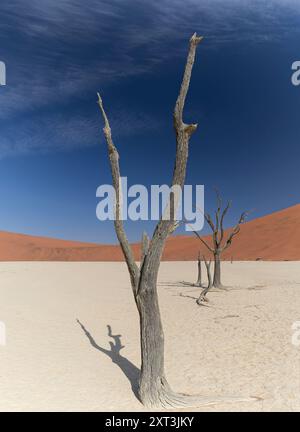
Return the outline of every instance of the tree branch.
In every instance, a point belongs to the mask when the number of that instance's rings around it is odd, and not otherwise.
[[[197,231],[193,230],[192,230],[193,232],[200,241],[207,247],[209,251],[214,252],[214,249],[210,247],[208,243],[201,237]],[[188,224],[190,227],[192,226]]]
[[[205,213],[204,212],[204,217],[206,221],[210,227],[213,233],[215,232],[215,226],[210,215],[211,214]]]
[[[176,136],[176,151],[175,164],[173,173],[172,186],[180,186],[182,191],[185,180],[188,155],[189,141],[192,134],[197,128],[197,124],[192,124],[188,125],[183,122],[183,112],[185,101],[189,87],[197,46],[203,38],[199,37],[195,33],[190,40],[188,55],[180,91],[174,109],[174,125]],[[147,278],[147,273],[154,274],[154,281],[157,281],[158,269],[166,239],[170,232],[172,232],[174,221],[161,219],[156,226],[153,236],[150,242],[149,251],[145,259],[144,269],[146,270],[141,276]],[[178,207],[178,197],[174,196],[174,215]],[[147,287],[148,284],[145,280],[143,286]]]
[[[220,193],[218,189],[216,188],[215,187],[215,191],[217,199],[217,209],[215,213],[216,218],[215,229],[215,230],[217,234],[219,230],[220,220],[220,214],[222,205],[222,201]],[[218,238],[216,238],[216,239],[218,243]]]
[[[126,261],[129,272],[134,293],[136,293],[139,274],[139,268],[135,262],[134,255],[126,235],[121,217],[121,195],[119,159],[118,152],[113,142],[109,121],[104,108],[102,99],[99,93],[97,93],[98,97],[98,102],[104,122],[104,126],[103,131],[106,139],[111,170],[113,186],[114,186],[116,196],[115,209],[115,219],[114,223],[117,236]]]
[[[231,233],[225,243],[225,244],[222,249],[222,252],[226,250],[231,244],[234,237],[236,235],[239,233],[241,228],[240,227],[241,224],[244,223],[246,218],[249,213],[250,212],[244,212],[242,213],[238,222],[233,229]]]
[[[220,227],[220,238],[219,243],[221,244],[222,241],[224,237],[224,219],[231,205],[231,201],[228,201],[227,205],[223,211],[221,216]]]
[[[183,111],[187,94],[189,87],[193,65],[194,64],[195,54],[197,46],[201,41],[204,37],[198,37],[196,33],[194,33],[190,40],[190,47],[188,55],[184,74],[180,90],[175,106],[174,113],[174,125],[176,130],[180,130],[183,126],[186,132],[190,135],[197,129],[197,124],[185,125],[183,121]]]

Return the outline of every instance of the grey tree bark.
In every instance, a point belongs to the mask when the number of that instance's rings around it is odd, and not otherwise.
[[[205,265],[207,273],[207,278],[208,284],[207,282],[207,287],[203,289],[199,297],[196,302],[199,306],[200,305],[204,302],[207,302],[208,300],[206,297],[207,294],[213,285],[211,274],[211,269],[210,271],[211,264],[211,260],[207,261],[204,255],[203,258]]]
[[[202,285],[202,270],[201,255],[199,251],[198,258],[197,266],[198,270],[198,275],[197,280],[195,285],[199,287],[203,286]]]
[[[221,279],[221,258],[220,256],[221,252],[219,251],[215,251],[214,254],[214,267],[213,286],[216,287],[220,287],[222,286]]]
[[[231,201],[230,200],[222,211],[222,200],[218,190],[216,190],[217,200],[217,209],[215,212],[215,220],[213,221],[212,217],[207,213],[203,214],[205,219],[212,231],[212,240],[211,245],[204,240],[199,234],[198,232],[194,231],[194,233],[197,237],[206,247],[210,251],[213,256],[214,260],[214,267],[213,286],[217,288],[222,288],[221,273],[221,256],[224,251],[231,245],[233,239],[240,231],[240,225],[243,224],[249,212],[243,212],[240,217],[237,224],[236,224],[228,235],[227,239],[224,238],[225,233],[224,226],[224,219],[231,205]]]

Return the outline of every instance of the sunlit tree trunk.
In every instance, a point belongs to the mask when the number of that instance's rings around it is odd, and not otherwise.
[[[116,193],[116,205],[115,230],[125,258],[130,276],[133,291],[140,318],[141,364],[141,373],[139,387],[139,393],[142,403],[151,408],[189,405],[195,403],[210,403],[211,400],[201,400],[175,393],[170,388],[165,377],[164,366],[164,337],[157,295],[157,278],[162,254],[167,237],[173,232],[177,223],[174,219],[178,204],[176,197],[169,200],[169,205],[173,211],[173,215],[169,220],[161,219],[157,225],[151,241],[144,234],[142,242],[142,252],[140,268],[135,262],[132,250],[126,235],[121,216],[120,180],[119,156],[112,139],[110,124],[107,117],[100,94],[98,94],[98,102],[105,123],[104,132],[107,143],[113,182]],[[183,79],[174,110],[174,125],[176,136],[176,155],[172,182],[172,186],[183,188],[186,174],[189,142],[191,135],[197,130],[197,125],[183,123],[183,112],[185,101],[189,86],[197,46],[202,39],[195,34],[191,38]]]

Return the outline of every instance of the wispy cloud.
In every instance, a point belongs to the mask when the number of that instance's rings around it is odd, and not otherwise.
[[[99,116],[60,114],[48,114],[36,114],[32,117],[18,120],[17,128],[14,121],[9,122],[2,127],[2,131],[0,139],[0,159],[17,155],[42,154],[58,151],[70,151],[75,149],[86,148],[93,146],[100,143],[104,144],[104,140],[102,132],[102,121],[99,113]],[[110,121],[114,132],[113,135],[115,139],[131,136],[132,131],[133,123],[136,137],[141,133],[153,129],[151,128],[160,126],[153,119],[141,113],[124,111],[113,110],[110,117]]]
[[[60,146],[52,144],[51,149],[65,148],[61,138],[71,147],[90,145],[89,131],[84,139],[77,131],[94,129],[93,121],[79,114],[69,121],[64,116],[64,109],[71,101],[83,99],[96,90],[104,88],[114,82],[152,72],[163,62],[181,54],[186,45],[183,41],[195,30],[205,35],[207,40],[206,48],[214,48],[237,41],[254,42],[281,39],[292,31],[299,31],[300,2],[295,0],[162,0],[152,3],[145,0],[90,0],[83,4],[81,0],[11,0],[0,5],[0,27],[4,59],[7,64],[7,87],[1,89],[1,103],[0,120],[5,127],[0,142],[0,155],[23,153],[35,149],[48,147],[38,137],[40,128],[47,130],[52,121],[56,124],[57,137],[52,137],[52,143],[60,142]],[[9,123],[14,121],[18,123],[18,133],[24,134],[17,143]],[[31,139],[27,139],[26,125],[36,123]],[[60,111],[55,117],[50,111],[47,122],[45,109]],[[142,126],[154,124],[153,119],[141,120]],[[118,126],[118,133],[126,133],[125,123]],[[23,120],[23,116],[32,114],[32,119]],[[134,118],[137,113],[127,114]]]

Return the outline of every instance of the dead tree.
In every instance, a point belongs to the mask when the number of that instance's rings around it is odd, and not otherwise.
[[[217,199],[217,209],[215,212],[215,222],[212,218],[209,213],[204,213],[204,217],[212,231],[212,246],[208,243],[200,236],[198,232],[194,231],[194,233],[198,238],[207,248],[213,255],[214,259],[214,267],[213,286],[218,288],[222,288],[221,277],[221,256],[224,251],[229,248],[232,243],[233,239],[240,231],[240,225],[243,224],[249,212],[243,212],[240,217],[237,223],[228,234],[227,238],[225,238],[224,219],[228,211],[231,206],[231,201],[228,201],[226,206],[222,211],[222,200],[220,194],[216,189]]]
[[[187,406],[195,406],[211,404],[218,402],[232,402],[249,400],[249,398],[203,398],[175,393],[170,387],[165,376],[164,363],[164,337],[158,301],[157,286],[158,272],[163,251],[167,237],[173,232],[177,222],[172,218],[167,219],[161,218],[155,229],[150,241],[146,235],[143,236],[142,259],[140,267],[136,264],[133,253],[126,234],[121,216],[120,181],[119,154],[113,142],[109,121],[100,96],[98,93],[98,102],[104,122],[104,134],[106,139],[111,169],[113,185],[116,193],[115,208],[115,229],[129,272],[133,292],[140,319],[141,367],[141,372],[139,384],[139,396],[142,403],[149,408],[161,407],[165,408]],[[174,108],[174,125],[176,136],[176,153],[172,184],[182,188],[185,180],[188,154],[190,136],[197,130],[197,124],[186,124],[183,120],[183,111],[188,90],[197,47],[202,38],[195,33],[190,40],[188,55],[180,91]],[[173,209],[175,210],[178,204],[177,199]]]
[[[195,286],[201,287],[202,285],[202,271],[201,254],[199,250],[198,259],[198,264],[197,262],[198,270],[198,275],[197,280],[195,284]]]
[[[115,214],[115,230],[125,258],[130,276],[132,288],[140,319],[141,361],[141,373],[139,385],[139,396],[142,403],[148,407],[164,407],[188,405],[192,402],[189,397],[174,393],[170,388],[165,376],[164,365],[164,336],[160,314],[157,291],[157,278],[162,254],[167,237],[174,229],[174,219],[167,220],[161,219],[158,223],[150,241],[144,234],[142,250],[142,260],[139,268],[135,262],[134,255],[126,235],[121,217],[120,182],[119,156],[112,139],[110,125],[100,96],[98,93],[98,101],[105,125],[103,129],[107,144],[111,168],[113,185],[116,193]],[[185,181],[190,136],[197,130],[197,124],[186,124],[183,120],[183,111],[188,90],[197,47],[202,38],[194,34],[190,40],[189,50],[181,88],[174,108],[174,125],[176,136],[176,156],[172,182],[172,186],[177,185],[182,188]]]
[[[208,283],[206,288],[203,289],[198,299],[197,300],[197,304],[200,305],[204,302],[207,302],[208,300],[206,297],[206,296],[208,292],[211,288],[213,284],[212,282],[211,271],[211,260],[207,261],[204,255],[203,258],[206,267],[207,275],[207,279]]]

